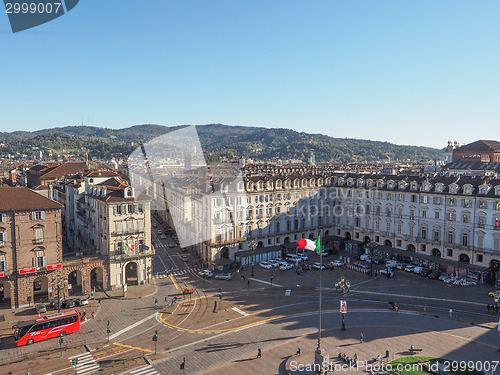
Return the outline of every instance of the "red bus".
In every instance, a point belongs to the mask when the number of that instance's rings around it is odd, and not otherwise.
[[[14,335],[16,346],[21,346],[56,337],[61,337],[80,330],[80,316],[79,312],[75,310],[48,315],[37,319],[20,323],[15,328]]]

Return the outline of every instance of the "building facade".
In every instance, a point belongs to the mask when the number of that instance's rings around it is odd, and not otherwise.
[[[62,270],[62,232],[61,213],[62,207],[59,203],[41,196],[28,188],[20,187],[6,187],[0,189],[0,304],[5,307],[14,308],[29,306],[39,301],[46,301],[53,296],[56,281]]]

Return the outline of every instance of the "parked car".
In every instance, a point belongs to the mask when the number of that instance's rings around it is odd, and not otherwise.
[[[280,257],[278,257],[274,259],[275,261],[280,262],[284,261],[284,259]]]
[[[438,279],[438,278],[440,275],[440,271],[436,270],[432,270],[427,277],[430,279]]]
[[[305,261],[309,260],[308,256],[305,253],[297,252],[297,256],[298,256],[304,261]]]
[[[408,265],[409,264],[402,263],[398,263],[397,265],[396,263],[396,268],[400,270],[405,270],[405,269]]]
[[[411,265],[407,265],[405,269],[403,269],[407,272],[413,272],[413,271],[415,267],[416,266]]]
[[[78,306],[88,305],[89,302],[87,298],[85,297],[80,297],[76,299],[75,302]]]
[[[420,273],[423,269],[423,267],[419,266],[417,266],[413,268],[413,272],[416,274],[420,274]]]
[[[47,311],[46,305],[44,304],[39,304],[35,306],[35,309],[38,314],[42,313],[46,313]]]
[[[397,264],[396,260],[386,260],[385,265],[387,267],[391,267],[393,268],[397,266]]]
[[[209,270],[203,270],[198,272],[198,275],[204,278],[209,278],[213,276],[213,273]]]
[[[222,273],[215,276],[215,279],[222,280],[232,280],[233,277],[231,273]]]
[[[297,262],[301,262],[303,261],[302,258],[295,254],[288,254],[286,259],[291,262],[295,263]]]
[[[290,263],[287,262],[285,261],[279,261],[278,264],[279,262],[281,268],[281,266],[285,266]]]
[[[326,268],[325,265],[324,265],[319,262],[314,262],[316,263],[313,263],[312,267],[319,270],[324,270]]]
[[[49,306],[54,309],[58,309],[59,307],[59,303],[60,305],[61,301],[58,302],[57,298],[55,298],[51,300]]]
[[[75,307],[75,302],[72,300],[70,299],[66,299],[62,301],[61,306],[63,308],[70,308]]]
[[[368,259],[369,257],[370,259],[369,255],[365,254],[361,254],[363,255],[360,255],[360,260],[363,261],[367,261]]]
[[[293,269],[294,266],[290,264],[285,262],[285,264],[283,264],[280,266],[280,270],[285,271],[291,269]]]
[[[184,255],[183,256],[182,254],[181,259],[183,262],[188,262],[188,256]]]
[[[171,248],[175,247],[175,243],[171,242],[167,245]]]
[[[274,267],[268,262],[266,261],[262,261],[259,263],[259,267],[266,269],[270,269]]]
[[[438,280],[443,281],[449,278],[449,275],[446,273],[442,273],[438,278]]]
[[[427,277],[431,272],[432,271],[428,268],[423,268],[420,272],[420,276],[425,277]]]
[[[278,262],[275,260],[269,260],[268,263],[272,265],[271,266],[276,268],[280,266],[279,262]]]
[[[335,267],[340,267],[344,264],[339,260],[333,260],[335,261],[331,261],[329,264],[330,266]]]

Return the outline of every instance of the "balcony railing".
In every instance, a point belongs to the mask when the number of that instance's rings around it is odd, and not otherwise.
[[[43,238],[37,238],[32,241],[36,244],[39,244],[43,242]]]
[[[153,256],[155,253],[153,249],[148,249],[150,250],[138,251],[126,251],[120,254],[114,253],[112,258],[116,260],[121,259],[127,259],[140,257],[149,256]]]

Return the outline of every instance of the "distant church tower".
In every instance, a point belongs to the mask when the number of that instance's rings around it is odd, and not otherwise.
[[[448,144],[446,148],[445,157],[445,163],[451,163],[453,160],[453,151],[457,146],[458,148],[458,143],[456,140],[454,145],[452,142],[453,141],[448,141]]]
[[[313,152],[314,151],[310,151],[309,164],[311,165],[315,165],[316,163],[315,156]]]

